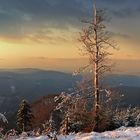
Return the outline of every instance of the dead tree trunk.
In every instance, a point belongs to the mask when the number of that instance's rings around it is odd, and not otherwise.
[[[94,37],[95,43],[95,56],[94,61],[95,59],[94,66],[94,84],[93,82],[94,86],[94,90],[95,102],[95,110],[94,108],[95,112],[95,124],[94,128],[97,132],[98,131],[99,123],[99,111],[100,99],[99,84],[99,70],[98,72],[99,68],[99,48],[98,43],[97,39],[98,41],[97,28],[97,19],[96,10],[96,6],[94,6],[94,16],[93,14],[94,18],[93,16],[94,21],[93,22],[95,38]]]
[[[103,24],[104,20],[103,13],[104,15],[103,10],[96,10],[96,5],[94,5],[94,8],[93,17],[91,21],[85,21],[86,24],[89,24],[88,28],[86,25],[85,27],[80,35],[81,36],[80,41],[84,44],[82,49],[83,55],[88,55],[90,60],[90,65],[92,66],[93,76],[93,81],[92,83],[94,91],[93,93],[94,97],[94,102],[95,120],[94,129],[95,131],[99,131],[100,115],[99,115],[101,103],[100,98],[100,88],[101,83],[100,78],[103,76],[101,75],[107,71],[110,71],[111,67],[106,61],[108,56],[110,53],[106,50],[111,47],[114,48],[115,48],[115,44],[112,42],[111,37],[108,31],[105,30],[105,25]]]

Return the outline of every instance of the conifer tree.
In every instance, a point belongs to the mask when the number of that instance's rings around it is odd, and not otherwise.
[[[19,109],[17,113],[17,130],[18,128],[19,132],[23,132],[28,131],[31,129],[32,125],[32,121],[33,117],[34,117],[32,112],[31,109],[30,105],[29,104],[26,100],[22,100],[19,106]]]
[[[135,121],[136,118],[133,117],[135,117],[133,111],[133,110],[130,105],[126,112],[126,119],[125,126],[128,127],[134,127],[136,122]]]

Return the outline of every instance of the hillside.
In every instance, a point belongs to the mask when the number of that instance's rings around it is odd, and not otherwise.
[[[115,86],[113,87],[120,86],[135,87],[140,87],[140,76],[133,75],[129,75],[115,74],[109,74],[111,75],[107,75],[104,80],[103,82],[107,84],[108,85]]]
[[[16,126],[13,124],[13,120],[15,120],[15,115],[19,104],[21,100],[25,98],[26,99],[32,102],[42,98],[42,96],[48,96],[46,95],[51,94],[53,95],[61,93],[63,91],[65,91],[74,86],[77,80],[80,80],[80,76],[78,77],[74,77],[70,74],[54,71],[48,71],[37,69],[18,69],[14,70],[1,70],[0,73],[0,112],[6,113],[6,117],[8,118],[9,122],[8,127]]]
[[[40,105],[43,98],[41,97],[47,98],[47,95],[50,94],[52,95],[59,94],[63,91],[67,91],[67,90],[75,85],[76,85],[76,81],[78,81],[83,78],[80,76],[73,77],[72,74],[54,71],[50,71],[35,69],[18,69],[14,70],[1,70],[0,73],[0,112],[6,112],[6,115],[10,121],[13,118],[15,118],[15,114],[17,110],[20,101],[24,98],[32,102],[37,105],[37,107],[33,106],[37,109]],[[136,76],[124,75],[108,75],[104,81],[104,84],[106,84],[110,87],[117,92],[118,92],[125,95],[123,98],[123,105],[140,105],[139,101],[140,99],[140,77]],[[43,109],[47,109],[46,105]],[[43,117],[46,115],[42,115]]]
[[[134,106],[140,106],[140,101],[139,103],[140,99],[140,87],[135,87],[123,86],[120,86],[113,88],[113,91],[115,91],[114,94],[116,92],[122,95],[124,95],[122,98],[122,105],[127,106],[131,105]]]
[[[6,71],[8,70],[2,71],[0,71],[0,112],[8,112],[12,110],[13,111],[17,109],[17,106],[20,100],[24,98],[30,101],[33,101],[45,95],[45,96],[49,94],[58,94],[62,92],[63,91],[67,90],[75,85],[76,80],[80,80],[80,77],[72,77],[72,75],[70,74],[54,71],[48,71],[36,69],[18,69],[16,70],[12,70]],[[10,103],[10,107],[9,105]]]
[[[46,95],[46,94],[50,93],[55,94],[72,87],[75,83],[75,81],[80,79],[80,77],[72,77],[72,75],[71,74],[54,71],[48,71],[36,69],[17,69],[19,70],[4,71],[0,71],[0,96],[14,96],[19,95],[23,97],[29,99],[27,100],[32,100],[40,96]]]
[[[43,123],[47,120],[49,120],[50,116],[50,114],[53,110],[55,108],[56,104],[54,101],[54,97],[57,95],[46,95],[48,96],[44,96],[39,99],[31,104],[32,109],[34,116],[33,123],[34,121],[33,125],[34,129],[35,127],[39,127],[41,128]]]
[[[76,81],[78,81],[83,78],[80,76],[73,77],[72,74],[54,71],[49,71],[37,69],[17,69],[15,70],[1,70],[0,73],[0,112],[12,112],[16,110],[20,100],[24,98],[28,99],[26,100],[32,101],[36,100],[41,97],[50,94],[58,94],[62,92],[62,91],[66,91],[70,88],[74,86],[76,83]],[[140,94],[140,77],[136,76],[126,75],[110,75],[105,78],[104,83],[105,84],[115,88],[122,94],[125,94],[126,98],[126,102],[130,104],[135,104],[135,105],[139,104]]]

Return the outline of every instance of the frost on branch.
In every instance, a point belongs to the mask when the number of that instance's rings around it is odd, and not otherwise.
[[[1,119],[3,123],[8,123],[8,121],[5,116],[1,113],[0,114],[0,121]]]

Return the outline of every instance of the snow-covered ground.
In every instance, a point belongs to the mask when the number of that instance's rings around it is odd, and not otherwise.
[[[140,140],[140,127],[130,128],[128,128],[122,127],[114,131],[109,131],[101,133],[95,133],[95,132],[83,134],[84,133],[73,134],[66,136],[58,136],[58,140]],[[32,138],[28,138],[25,140],[49,140],[47,136],[39,136],[41,137]],[[22,140],[22,138],[21,138],[17,140]]]

